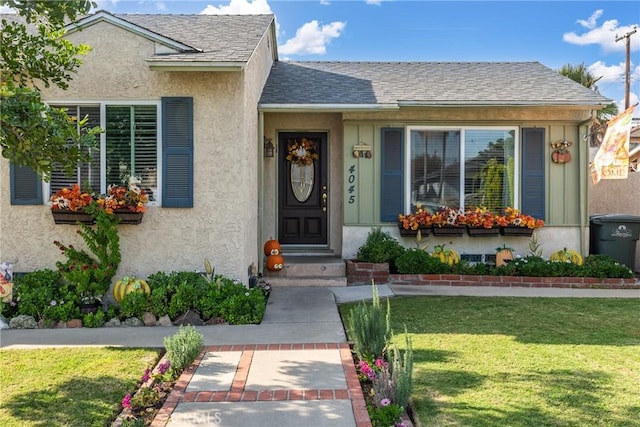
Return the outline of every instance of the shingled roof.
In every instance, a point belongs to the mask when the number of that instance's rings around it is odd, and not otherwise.
[[[201,63],[246,63],[274,21],[274,15],[178,15],[156,14],[114,14],[104,11],[86,16],[66,28],[70,31],[104,21],[120,26],[161,43],[173,49],[173,53],[166,52],[154,55],[147,60],[151,63]]]
[[[460,105],[493,106],[548,106],[555,105],[598,106],[612,101],[561,75],[555,71],[537,62],[277,62],[274,66],[264,89],[260,104],[263,109],[309,106],[345,108],[363,106],[396,108],[400,106]]]

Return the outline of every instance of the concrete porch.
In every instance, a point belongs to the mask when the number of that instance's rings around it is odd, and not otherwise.
[[[277,287],[307,287],[311,286],[336,287],[347,286],[346,271],[345,261],[341,257],[333,255],[317,254],[288,254],[284,251],[283,254],[285,267],[280,271],[271,271],[265,270],[263,279],[272,286]]]

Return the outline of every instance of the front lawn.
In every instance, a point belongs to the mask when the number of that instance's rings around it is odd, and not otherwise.
[[[413,342],[414,364],[414,379],[413,402],[420,425],[435,426],[638,426],[640,416],[640,299],[499,298],[449,297],[414,297],[390,299],[392,329],[400,335],[406,326]],[[340,306],[343,317],[348,315],[351,305]],[[397,342],[401,346],[405,340],[399,335]]]
[[[157,349],[99,348],[74,347],[20,350],[0,350],[0,391],[0,425],[5,427],[50,426],[108,426],[121,410],[121,402],[126,393],[133,393],[144,369],[155,365],[160,356],[161,351]]]

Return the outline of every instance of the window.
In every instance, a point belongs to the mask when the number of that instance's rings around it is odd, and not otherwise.
[[[515,128],[454,128],[450,129],[409,127],[409,148],[408,181],[410,209],[414,209],[419,203],[423,208],[434,211],[443,206],[465,209],[469,207],[484,206],[493,212],[499,212],[508,206],[514,206],[517,196],[514,190],[517,186],[515,168]]]
[[[90,152],[92,161],[77,168],[73,176],[69,177],[62,172],[53,172],[49,188],[49,196],[63,187],[68,187],[76,183],[85,188],[104,193],[108,185],[128,183],[130,176],[140,179],[140,185],[149,195],[151,201],[158,200],[158,152],[159,134],[158,103],[152,104],[122,105],[107,104],[88,106],[64,106],[69,114],[80,118],[89,115],[89,127],[100,126],[104,131],[99,137],[99,145]]]
[[[73,176],[68,177],[61,173],[53,173],[48,184],[44,184],[32,168],[11,166],[10,179],[11,205],[32,205],[46,203],[52,194],[61,188],[77,183],[83,186],[90,186],[93,190],[105,193],[107,185],[120,183],[132,175],[139,177],[142,185],[156,203],[161,203],[163,207],[182,208],[193,208],[193,106],[193,97],[164,97],[159,101],[124,103],[110,102],[63,106],[69,114],[81,117],[89,114],[89,126],[99,125],[105,132],[100,135],[100,143],[90,154],[92,161],[77,168]]]

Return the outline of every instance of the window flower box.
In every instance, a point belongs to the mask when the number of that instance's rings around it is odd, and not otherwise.
[[[468,235],[472,237],[485,237],[498,236],[500,233],[500,227],[495,226],[488,228],[481,226],[472,226],[468,225],[467,228]]]
[[[51,211],[55,224],[67,224],[76,225],[78,222],[82,224],[94,224],[94,218],[89,214],[82,211],[71,211],[67,210],[53,209]]]
[[[412,237],[417,236],[418,231],[421,231],[421,236],[425,237],[429,236],[429,233],[432,227],[428,226],[421,225],[414,229],[410,228],[406,230],[403,226],[402,223],[398,223],[398,227],[400,236],[405,237]]]
[[[446,225],[440,226],[435,224],[432,228],[432,232],[434,236],[462,236],[466,230],[466,226],[462,225]]]
[[[114,216],[120,219],[119,224],[127,224],[136,225],[142,223],[143,213],[141,212],[119,211],[114,211]]]
[[[526,227],[518,226],[505,226],[500,228],[500,234],[504,236],[523,236],[528,237],[532,236],[534,229]]]

